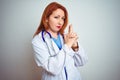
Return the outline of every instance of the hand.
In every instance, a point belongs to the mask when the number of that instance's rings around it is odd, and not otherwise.
[[[78,38],[77,34],[73,32],[72,24],[71,26],[70,24],[68,31],[68,33],[64,35],[64,39],[65,43],[68,47],[76,46],[76,43]],[[74,44],[74,45],[73,46],[73,44]],[[78,46],[78,45],[77,44],[77,46]]]

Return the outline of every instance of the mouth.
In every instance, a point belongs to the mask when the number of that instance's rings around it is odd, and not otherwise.
[[[56,27],[60,29],[62,27],[63,26],[58,26]]]

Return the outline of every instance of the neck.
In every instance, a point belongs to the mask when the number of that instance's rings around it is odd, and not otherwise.
[[[53,38],[57,38],[58,36],[58,32],[54,32],[49,30],[47,30],[51,35]]]

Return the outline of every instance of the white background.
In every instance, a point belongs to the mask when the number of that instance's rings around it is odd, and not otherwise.
[[[77,32],[79,36],[79,40],[81,44],[84,48],[85,49],[89,59],[88,63],[84,66],[79,68],[83,80],[120,80],[120,27],[120,0],[1,0],[0,3],[0,80],[40,80],[40,68],[37,67],[33,57],[33,52],[31,43],[32,37],[39,24],[43,10],[50,2],[55,1],[60,3],[66,7],[69,13],[69,24],[72,24],[75,32]]]

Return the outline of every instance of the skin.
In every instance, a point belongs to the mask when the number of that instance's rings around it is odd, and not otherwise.
[[[49,27],[49,29],[47,30],[50,34],[51,32],[52,37],[57,38],[59,30],[62,28],[63,24],[64,24],[65,14],[63,10],[58,8],[57,10],[53,11],[53,12],[46,21],[48,23]],[[64,35],[64,41],[67,46],[71,48],[72,47],[78,46],[77,43],[77,41],[78,37],[76,33],[74,33],[72,26],[73,25],[70,25],[68,31],[68,33]]]
[[[47,20],[47,21],[49,25],[48,33],[49,31],[52,35],[52,37],[57,38],[57,34],[62,27],[64,23],[65,15],[63,10],[62,9],[58,9],[54,11],[53,12]]]

